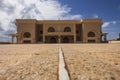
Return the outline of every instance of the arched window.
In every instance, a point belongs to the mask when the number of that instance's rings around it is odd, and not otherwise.
[[[55,29],[53,27],[49,27],[48,30],[48,32],[55,32]]]
[[[31,36],[32,35],[28,32],[25,32],[23,35],[24,38],[30,38]]]
[[[64,32],[71,32],[71,28],[69,27],[65,27],[64,30]]]
[[[89,32],[88,35],[88,37],[95,37],[95,33],[93,32]]]

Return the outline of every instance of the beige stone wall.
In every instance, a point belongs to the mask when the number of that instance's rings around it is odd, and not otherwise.
[[[64,21],[66,20],[51,21],[53,20],[47,21],[42,21],[30,20],[18,19],[20,20],[16,20],[17,29],[18,33],[18,43],[23,43],[24,40],[31,40],[31,43],[36,43],[36,24],[43,24],[43,42],[45,42],[45,36],[73,36],[74,42],[75,44],[76,42],[76,24],[82,24],[83,34],[82,32],[83,36],[82,34],[83,39],[82,39],[83,41],[81,42],[88,42],[88,40],[92,40],[93,39],[97,42],[99,43],[101,38],[101,23],[102,25],[101,19],[91,19],[75,20],[72,21],[68,20]],[[30,32],[31,34],[31,38],[23,38],[23,34],[26,32]],[[95,37],[90,37],[86,36],[88,35],[88,32],[93,32],[95,33]],[[64,32],[64,28],[66,27],[70,27],[71,28],[71,32]],[[55,32],[48,32],[48,28],[50,27],[53,27],[55,30]]]
[[[101,38],[101,22],[93,21],[95,22],[91,21],[83,21],[83,42],[88,42],[88,40],[96,39],[94,40],[98,43],[99,43]],[[88,37],[88,33],[90,32],[94,32],[95,33],[95,37]]]
[[[60,23],[62,24],[58,23],[50,23],[52,24],[48,23],[49,24],[45,23],[44,25],[45,31],[44,30],[45,34],[49,33],[47,32],[49,27],[53,27],[54,28],[56,32],[64,32],[64,28],[67,27],[67,26],[71,28],[71,32],[74,33],[74,24],[66,23]]]
[[[18,43],[23,43],[24,40],[31,40],[31,43],[35,43],[35,21],[31,21],[27,20],[29,21],[25,20],[27,21],[18,21],[17,24],[18,36],[19,34],[18,39]],[[24,38],[23,35],[25,32],[29,32],[31,34],[31,38]]]
[[[110,41],[107,43],[114,43],[118,44],[119,43],[120,45],[120,41]]]

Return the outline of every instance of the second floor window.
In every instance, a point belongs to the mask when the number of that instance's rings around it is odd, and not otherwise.
[[[48,30],[48,32],[55,32],[55,29],[53,27],[49,27]]]
[[[65,27],[64,30],[64,32],[71,32],[71,28],[69,27]]]

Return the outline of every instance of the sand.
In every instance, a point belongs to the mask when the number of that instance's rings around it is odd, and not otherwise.
[[[62,45],[64,53],[66,63],[68,70],[70,74],[71,80],[120,80],[120,44],[80,44],[82,45],[76,44],[78,45]]]
[[[34,44],[30,45],[0,45],[0,80],[57,80],[58,76],[58,47],[55,45],[39,45]]]
[[[58,80],[59,55],[58,53],[60,45],[61,46],[63,50],[66,64],[67,69],[69,73],[71,80],[120,80],[120,44],[20,44],[12,45],[8,44],[10,45],[0,45],[0,80]]]

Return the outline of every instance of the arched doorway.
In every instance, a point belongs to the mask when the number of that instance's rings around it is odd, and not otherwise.
[[[50,39],[50,43],[57,43],[57,41],[55,37],[51,37]]]
[[[63,39],[63,43],[69,43],[69,38],[68,37],[64,37]]]

